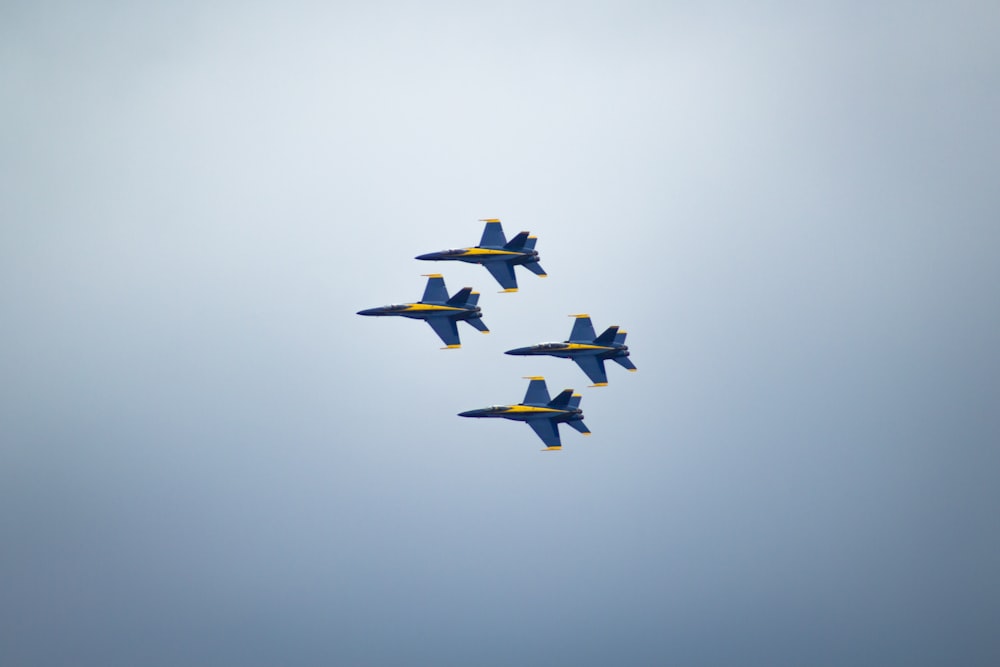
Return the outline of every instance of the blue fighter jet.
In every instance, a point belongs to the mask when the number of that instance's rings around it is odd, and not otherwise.
[[[482,320],[481,308],[477,305],[479,293],[473,292],[471,287],[464,287],[449,299],[442,274],[424,274],[429,278],[421,301],[416,303],[396,304],[358,311],[358,315],[375,316],[398,316],[424,320],[430,325],[445,344],[447,349],[461,348],[457,325],[457,321],[464,321],[484,334],[490,331]]]
[[[508,242],[499,219],[483,219],[486,224],[479,245],[471,248],[452,249],[420,255],[415,259],[432,261],[453,260],[481,264],[490,272],[503,288],[505,292],[517,292],[517,283],[513,267],[521,265],[542,278],[547,275],[540,265],[538,253],[534,248],[537,239],[524,230]]]
[[[485,408],[458,413],[462,417],[489,418],[495,417],[527,422],[544,443],[547,451],[561,450],[561,443],[557,424],[566,423],[584,435],[590,435],[590,431],[583,421],[584,417],[579,405],[582,397],[571,389],[566,389],[554,398],[550,400],[544,377],[527,377],[530,381],[523,402],[517,405],[505,406],[496,405]]]
[[[628,332],[619,330],[619,326],[612,326],[605,330],[600,336],[596,336],[590,317],[586,314],[570,315],[576,318],[569,339],[563,342],[542,343],[527,347],[517,348],[505,352],[510,355],[546,355],[571,359],[576,362],[596,386],[607,386],[607,378],[604,361],[611,359],[634,373],[637,369],[628,358],[630,353],[625,341]]]

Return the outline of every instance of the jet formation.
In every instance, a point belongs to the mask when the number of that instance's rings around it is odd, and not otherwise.
[[[486,223],[479,245],[474,247],[451,249],[419,255],[414,259],[433,261],[459,261],[483,265],[504,289],[503,292],[516,292],[518,288],[514,267],[522,266],[541,277],[547,277],[546,273],[539,263],[539,254],[534,248],[537,238],[524,231],[507,241],[499,219],[482,219]]]
[[[566,341],[542,343],[505,351],[507,355],[526,356],[545,355],[573,359],[593,383],[592,387],[608,386],[607,376],[604,364],[605,360],[612,360],[632,372],[638,370],[628,358],[629,352],[625,340],[627,333],[616,326],[608,327],[600,336],[596,336],[590,316],[586,314],[570,315],[576,318],[569,337]]]
[[[394,304],[358,311],[357,315],[374,316],[399,316],[426,321],[446,345],[445,349],[454,349],[462,347],[457,327],[458,321],[464,321],[484,334],[490,331],[482,319],[481,308],[477,305],[480,293],[472,291],[472,287],[464,287],[449,298],[442,274],[426,274],[428,279],[422,299],[415,303]]]
[[[529,384],[523,402],[513,405],[496,405],[459,413],[460,417],[499,418],[526,422],[544,443],[547,451],[558,451],[562,447],[558,425],[564,423],[585,435],[590,435],[580,406],[582,396],[567,388],[550,400],[545,380],[542,376],[528,376]],[[414,303],[395,304],[358,311],[359,316],[396,316],[425,320],[449,349],[461,348],[457,323],[463,321],[484,334],[489,332],[478,304],[479,294],[470,287],[463,288],[449,297],[442,274],[424,274],[428,279],[422,299]],[[598,336],[588,314],[577,314],[568,340],[561,342],[543,343],[505,351],[510,356],[550,356],[572,359],[593,382],[592,387],[608,386],[605,361],[612,360],[630,371],[638,370],[629,359],[630,352],[625,342],[627,333],[616,326],[609,327]],[[538,253],[534,248],[537,239],[524,230],[507,242],[499,219],[483,219],[486,224],[478,246],[418,255],[415,259],[434,261],[459,261],[481,264],[493,275],[505,292],[516,292],[518,288],[514,268],[521,265],[542,278],[547,275],[539,263]]]
[[[561,450],[561,443],[558,425],[564,423],[585,435],[591,435],[590,429],[583,423],[584,415],[579,407],[582,397],[571,389],[565,389],[553,399],[550,399],[545,379],[537,375],[524,378],[530,380],[526,394],[522,402],[515,405],[497,405],[461,412],[458,416],[476,418],[500,418],[526,422],[541,439],[546,447],[546,451]]]

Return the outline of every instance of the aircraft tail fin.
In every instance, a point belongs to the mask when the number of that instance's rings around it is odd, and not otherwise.
[[[610,326],[594,340],[594,343],[600,345],[607,345],[615,342],[619,328],[618,326]]]
[[[524,249],[529,237],[529,232],[525,231],[522,231],[504,245],[504,249],[508,250],[519,251]]]
[[[479,293],[473,292],[471,287],[464,287],[446,301],[446,305],[457,307],[468,307],[475,306],[478,301]]]
[[[568,406],[570,409],[574,409],[578,408],[582,399],[582,394],[573,394],[570,399]]]
[[[548,407],[563,409],[568,409],[573,395],[573,389],[565,389],[548,403]]]
[[[533,250],[537,242],[537,237],[528,235],[523,250]]]
[[[614,342],[617,344],[624,344],[627,335],[627,331],[619,330],[616,335]]]

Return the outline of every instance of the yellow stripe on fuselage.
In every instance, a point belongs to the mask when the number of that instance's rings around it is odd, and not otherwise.
[[[456,307],[452,307],[441,305],[417,303],[412,304],[406,304],[406,311],[462,311],[466,309]]]
[[[573,343],[566,343],[566,347],[561,348],[557,351],[574,350],[610,350],[614,348],[604,346],[587,344]]]
[[[524,253],[514,251],[510,251],[482,248],[468,248],[463,250],[460,256],[470,256],[493,255],[520,255]]]
[[[520,405],[511,406],[506,412],[511,413],[558,413],[567,412],[564,410],[536,406]]]

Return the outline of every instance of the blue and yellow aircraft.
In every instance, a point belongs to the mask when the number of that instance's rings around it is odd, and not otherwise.
[[[398,316],[424,320],[430,325],[445,344],[447,349],[461,348],[456,322],[464,321],[484,334],[490,331],[482,320],[481,308],[477,304],[480,293],[472,291],[472,287],[465,287],[449,298],[442,274],[424,274],[429,278],[422,298],[418,303],[395,304],[358,311],[358,315],[375,316]]]
[[[479,245],[471,248],[452,249],[420,255],[415,259],[433,261],[454,260],[483,265],[503,287],[505,292],[517,292],[517,283],[513,267],[521,265],[542,278],[547,275],[540,265],[538,252],[534,248],[537,239],[524,230],[508,242],[499,219],[482,219],[486,224]]]
[[[517,348],[505,352],[510,355],[546,355],[571,359],[576,362],[596,386],[607,386],[607,378],[604,361],[611,359],[634,373],[637,369],[628,358],[630,352],[624,342],[627,335],[627,331],[621,331],[618,326],[612,326],[605,330],[600,336],[596,336],[590,317],[586,314],[570,315],[576,318],[569,339],[563,342],[542,343],[527,347]]]
[[[527,377],[530,381],[523,402],[516,405],[506,406],[497,405],[459,413],[460,417],[490,418],[494,417],[526,422],[542,440],[546,446],[546,451],[561,450],[561,443],[557,424],[566,423],[584,435],[590,435],[590,431],[583,421],[584,417],[580,407],[581,395],[573,393],[573,389],[566,389],[554,398],[550,400],[544,377]]]

